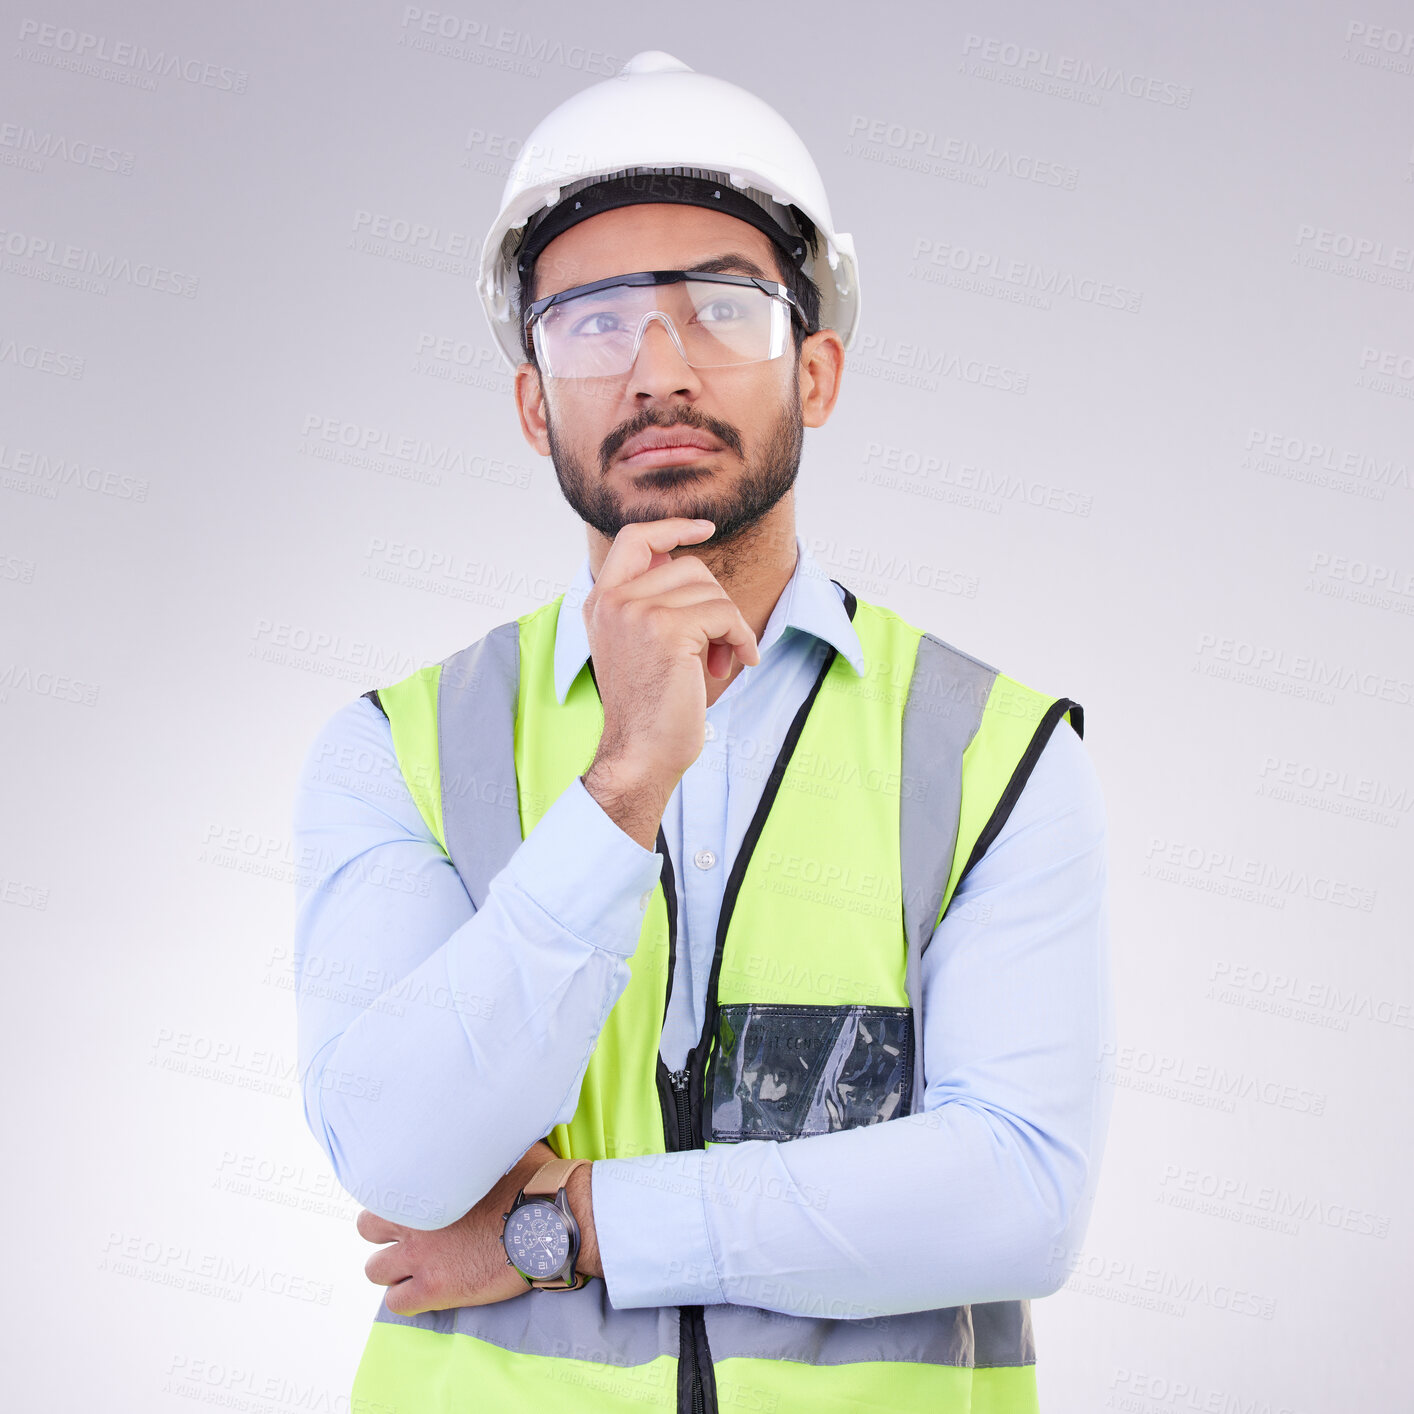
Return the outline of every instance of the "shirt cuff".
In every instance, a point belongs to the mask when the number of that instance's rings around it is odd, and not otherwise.
[[[703,1177],[704,1149],[622,1159],[599,1160],[593,1164],[591,1186],[594,1227],[610,1303],[617,1309],[673,1305],[714,1305],[726,1302],[710,1244]],[[722,1194],[723,1201],[735,1201],[731,1195]]]
[[[643,927],[643,917],[661,872],[662,856],[644,848],[612,819],[576,776],[567,789],[552,803],[502,871],[512,885],[583,942],[626,958],[634,953]]]

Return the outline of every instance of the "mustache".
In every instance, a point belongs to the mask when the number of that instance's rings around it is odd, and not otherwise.
[[[671,415],[648,409],[618,427],[604,439],[600,453],[601,473],[606,473],[615,455],[628,440],[651,427],[687,426],[714,436],[726,447],[738,455],[742,456],[742,441],[739,433],[729,424],[684,405]]]

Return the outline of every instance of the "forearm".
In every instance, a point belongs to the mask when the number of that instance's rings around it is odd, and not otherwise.
[[[623,986],[661,860],[621,832],[577,781],[549,809],[474,910],[458,875],[423,823],[398,771],[385,723],[366,701],[334,716],[308,757],[294,813],[297,857],[319,863],[300,878],[295,951],[301,1070],[306,1119],[344,1187],[370,1210],[394,1222],[425,1229],[443,1227],[468,1211],[533,1143],[572,1115],[587,1058]],[[330,785],[317,767],[325,756],[373,763],[351,787],[345,771]]]
[[[1111,1092],[1099,1077],[1099,1058],[1112,1033],[1102,811],[1096,781],[1077,743],[1063,737],[1044,752],[1010,821],[972,873],[924,955],[920,976],[925,1087],[922,1112],[870,1126],[778,1143],[758,1141],[596,1164],[595,1215],[609,1295],[615,1306],[739,1303],[800,1315],[862,1316],[1040,1296],[1060,1287],[1066,1272],[1053,1249],[1077,1245],[1084,1231],[1106,1132]]]
[[[345,1188],[371,1211],[408,1226],[437,1229],[453,1221],[476,1203],[529,1145],[572,1114],[584,1065],[629,974],[624,959],[581,941],[514,889],[495,886],[484,908],[455,930],[445,945],[361,1012],[317,1055],[305,1079],[305,1112]]]
[[[1050,1294],[1063,1279],[1050,1263],[1053,1244],[1062,1243],[1086,1175],[1084,1154],[1063,1155],[1005,1116],[961,1102],[878,1126],[782,1143],[755,1142],[596,1165],[595,1208],[600,1228],[611,1235],[610,1296],[616,1306],[738,1303],[794,1314],[851,1318]]]

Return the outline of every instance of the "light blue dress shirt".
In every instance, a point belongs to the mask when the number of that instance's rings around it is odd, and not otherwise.
[[[1102,1050],[1114,1035],[1108,948],[1105,817],[1097,776],[1080,739],[1063,722],[1048,741],[1005,826],[963,883],[924,955],[921,971],[924,1110],[884,1124],[786,1142],[763,1141],[594,1163],[592,1205],[609,1298],[616,1307],[741,1302],[791,1314],[848,1318],[1050,1294],[1061,1286],[1088,1222],[1112,1098],[1099,1076]],[[381,711],[361,697],[334,712],[305,756],[293,814],[298,873],[295,948],[300,1065],[306,1119],[346,1190],[372,1212],[415,1229],[443,1228],[468,1211],[536,1140],[573,1115],[591,1050],[623,986],[662,861],[620,829],[576,777],[493,880],[479,912],[410,797]],[[760,664],[742,669],[707,711],[707,742],[674,791],[662,820],[678,897],[678,959],[660,1054],[675,1071],[700,1033],[723,887],[784,735],[832,644],[857,672],[865,663],[840,593],[797,534],[797,562],[760,639]],[[555,628],[555,690],[560,701],[589,658],[581,605],[592,583],[587,554],[565,595]]]

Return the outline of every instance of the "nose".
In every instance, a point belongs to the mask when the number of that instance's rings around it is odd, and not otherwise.
[[[694,369],[687,363],[677,331],[669,316],[663,310],[651,310],[643,316],[636,334],[634,360],[629,376],[629,393],[636,397],[667,399],[679,394],[695,398],[702,387]]]

